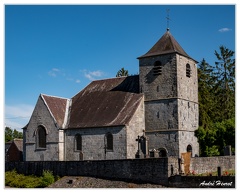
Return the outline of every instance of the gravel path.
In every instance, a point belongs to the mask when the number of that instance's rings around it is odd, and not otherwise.
[[[53,184],[48,187],[49,188],[165,188],[165,187],[161,185],[149,184],[142,184],[130,183],[122,181],[107,180],[98,178],[91,177],[75,176],[65,176]]]

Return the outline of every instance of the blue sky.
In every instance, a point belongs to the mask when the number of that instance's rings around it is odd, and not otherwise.
[[[27,124],[40,93],[67,98],[71,98],[93,80],[103,79],[115,77],[118,70],[123,67],[128,70],[130,74],[138,74],[138,62],[136,58],[146,53],[166,31],[167,26],[166,15],[166,10],[170,9],[170,20],[169,25],[171,33],[189,55],[199,62],[204,58],[208,63],[213,64],[216,60],[214,51],[219,50],[219,46],[223,45],[235,52],[235,5],[229,5],[106,5],[34,5],[5,5],[5,12],[5,83],[5,125],[15,129],[19,129]]]

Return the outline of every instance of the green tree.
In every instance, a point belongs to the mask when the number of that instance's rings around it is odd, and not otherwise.
[[[116,77],[129,76],[128,70],[126,70],[123,68],[122,68],[117,72]]]
[[[22,132],[19,132],[15,129],[14,128],[12,136],[14,140],[16,138],[22,139],[23,137],[23,136]]]
[[[5,127],[5,142],[11,141],[13,138],[12,139],[13,132],[11,128],[7,127]]]
[[[212,75],[213,71],[213,67],[211,66],[203,59],[199,65],[198,72],[198,91],[199,111],[199,125],[206,129],[209,125],[212,120],[211,119],[213,112],[214,114],[213,102],[214,104],[213,86],[214,80]]]
[[[220,46],[220,53],[216,52],[215,50],[215,54],[218,60],[219,61],[215,62],[216,66],[214,72],[215,80],[216,80],[214,89],[215,91],[215,100],[217,104],[216,106],[216,110],[217,114],[216,113],[215,118],[219,121],[232,118],[235,117],[235,60],[233,57],[235,52],[223,46]]]
[[[13,130],[9,127],[5,127],[5,142],[11,141],[12,140],[16,138],[22,139],[23,137],[23,133],[18,131],[15,129]]]
[[[235,151],[235,117],[231,119],[225,120],[220,122],[212,123],[210,123],[209,127],[206,129],[200,126],[195,132],[196,137],[197,136],[200,147],[200,155],[203,156],[210,156],[223,155],[223,150],[226,145],[231,145],[233,152]]]
[[[235,58],[233,60],[234,52],[230,50],[223,46],[220,46],[220,54],[215,50],[215,55],[217,58],[218,62],[215,62],[215,66],[211,66],[203,59],[199,65],[198,70],[199,96],[199,127],[194,134],[197,136],[200,147],[200,156],[210,156],[223,155],[223,150],[225,145],[231,145],[233,151],[235,151]]]

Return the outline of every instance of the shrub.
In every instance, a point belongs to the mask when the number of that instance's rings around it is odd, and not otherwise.
[[[55,182],[55,179],[51,171],[48,171],[44,170],[43,173],[43,177],[40,179],[42,180],[41,185],[42,187],[46,187]]]
[[[55,182],[55,179],[51,171],[43,171],[43,176],[39,177],[32,175],[26,176],[22,174],[19,174],[15,171],[17,170],[15,170],[11,171],[5,172],[5,185],[18,188],[33,188],[46,187]]]

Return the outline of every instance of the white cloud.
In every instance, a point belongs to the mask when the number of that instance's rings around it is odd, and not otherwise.
[[[57,75],[60,71],[59,69],[55,68],[54,68],[48,72],[48,75],[52,77],[56,77]]]
[[[24,127],[28,122],[29,121],[33,111],[34,107],[34,106],[26,104],[20,104],[12,106],[10,105],[5,105],[5,126],[11,127],[13,129],[18,129],[18,130]]]
[[[78,79],[74,82],[78,83],[82,82]]]
[[[222,32],[227,32],[233,30],[229,28],[222,28],[217,31]]]
[[[65,71],[66,70],[62,69],[61,70],[57,68],[52,68],[48,73],[48,75],[52,77],[63,76],[65,77],[66,76]]]
[[[83,70],[84,74],[84,76],[88,79],[92,81],[97,79],[98,78],[102,77],[104,74],[105,73],[99,70],[95,71],[91,71]]]

